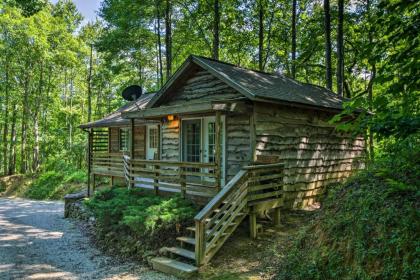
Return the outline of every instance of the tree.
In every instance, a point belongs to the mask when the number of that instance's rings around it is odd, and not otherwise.
[[[323,1],[324,11],[324,16],[325,48],[325,55],[326,83],[326,87],[331,90],[332,90],[332,77],[331,56],[331,27],[330,20],[331,22],[330,15],[330,2],[329,0],[325,0]]]
[[[219,0],[214,0],[214,23],[213,34],[214,32],[213,41],[213,53],[212,58],[218,60],[219,58],[219,37],[220,17],[220,13]]]
[[[292,57],[291,74],[292,78],[296,79],[296,27],[297,7],[297,0],[293,0],[292,11],[292,32],[291,30],[292,36]]]
[[[344,37],[343,33],[344,13],[344,0],[338,0],[338,13],[337,36],[337,70],[336,74],[337,80],[337,93],[340,98],[343,98],[343,94],[344,72]]]
[[[169,79],[172,73],[172,9],[171,0],[166,0],[165,11],[165,38],[166,60],[166,79]]]
[[[262,71],[264,70],[263,56],[264,42],[264,5],[263,0],[259,0],[258,4],[259,24],[259,30],[258,34],[259,34],[258,52],[258,56],[259,70]]]

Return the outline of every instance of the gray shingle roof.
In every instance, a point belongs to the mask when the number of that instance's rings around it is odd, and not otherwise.
[[[123,111],[128,112],[140,110],[145,108],[148,103],[153,97],[156,94],[152,93],[148,93],[140,96],[136,101],[127,103],[121,107],[116,111],[110,114],[99,120],[94,121],[78,126],[81,128],[105,127],[122,126],[129,125],[130,121],[127,119],[122,118],[121,114]]]
[[[342,109],[342,100],[339,99],[338,96],[328,89],[314,85],[302,83],[280,74],[272,74],[246,69],[230,64],[198,56],[192,56],[192,61],[214,74],[251,99],[262,99],[282,101],[327,108],[338,109]]]

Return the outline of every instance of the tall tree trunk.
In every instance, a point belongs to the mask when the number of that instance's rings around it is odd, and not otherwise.
[[[161,22],[160,3],[161,3],[160,0],[156,2],[157,25],[157,35],[158,59],[158,63],[159,83],[161,88],[163,85],[163,74],[162,55],[162,50],[161,35],[160,25],[161,26],[160,20]]]
[[[40,164],[40,160],[39,156],[40,152],[39,135],[39,117],[40,105],[36,106],[35,106],[33,118],[34,120],[33,126],[34,125],[33,131],[34,133],[34,143],[33,152],[32,171],[35,172],[38,170]],[[37,100],[36,104],[41,104],[41,98],[43,95],[43,64],[41,61],[40,66],[40,75],[38,89],[38,94],[36,98]]]
[[[292,9],[292,57],[291,74],[293,79],[297,78],[296,77],[296,25],[297,5],[297,0],[293,0]]]
[[[3,138],[3,172],[5,176],[7,173],[8,162],[7,159],[8,143],[7,139],[8,131],[9,123],[8,125],[9,105],[9,65],[7,56],[6,55],[5,70],[5,101],[4,105],[5,109],[4,113],[4,117]]]
[[[12,108],[12,112],[11,129],[9,144],[9,153],[8,164],[9,162],[8,169],[8,175],[12,175],[15,173],[16,167],[16,127],[17,111],[17,107],[16,102],[13,102]]]
[[[343,98],[343,92],[344,70],[344,37],[343,33],[344,11],[344,0],[338,0],[338,14],[337,37],[337,74],[336,72],[337,80],[337,93],[340,98]]]
[[[331,55],[331,30],[330,9],[330,1],[328,0],[324,0],[324,21],[325,43],[325,55],[326,77],[326,87],[331,90],[332,90],[332,76]]]
[[[219,0],[214,0],[214,15],[213,38],[213,51],[212,58],[218,60],[219,58],[219,44],[220,22],[220,9]]]
[[[27,148],[26,146],[27,142],[27,121],[29,110],[29,82],[30,84],[29,74],[25,74],[28,75],[25,77],[24,86],[24,93],[22,107],[21,129],[21,139],[20,154],[21,158],[20,167],[20,172],[21,174],[25,174],[27,170],[27,154],[26,156]]]
[[[369,61],[369,63],[371,67],[371,73],[369,82],[367,90],[368,92],[368,108],[370,112],[373,112],[373,88],[374,80],[376,76],[376,65],[375,61]],[[369,42],[369,46],[372,47],[373,41],[373,29],[371,24],[370,26],[371,20],[371,12],[370,10],[371,4],[370,0],[367,0],[366,5],[366,9],[369,25],[369,31],[368,36]],[[368,129],[369,151],[370,161],[374,161],[375,156],[374,147],[374,137],[373,132],[371,126]]]
[[[260,71],[264,71],[263,53],[264,45],[264,9],[263,0],[259,0],[259,45],[258,62],[259,60],[259,69]]]
[[[92,121],[91,120],[92,114],[92,100],[91,85],[92,75],[93,57],[93,45],[91,42],[90,47],[90,53],[89,66],[88,83],[87,85],[88,89],[88,122]]]
[[[165,34],[166,54],[166,77],[167,81],[170,77],[172,72],[172,21],[171,23],[172,11],[171,0],[166,0],[165,15],[165,26],[166,30]]]

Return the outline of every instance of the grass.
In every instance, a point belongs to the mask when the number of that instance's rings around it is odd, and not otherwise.
[[[17,175],[7,176],[0,178],[0,193],[6,196],[14,196],[32,199],[43,200],[54,200],[63,199],[64,195],[85,189],[87,178],[86,172],[83,170],[77,169],[70,163],[61,158],[59,159],[52,159],[44,164],[36,174]]]

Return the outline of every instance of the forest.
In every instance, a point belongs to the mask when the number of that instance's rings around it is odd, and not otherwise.
[[[0,98],[1,102],[0,129],[1,134],[0,173],[7,175],[37,173],[41,167],[54,168],[58,160],[78,169],[85,165],[86,134],[78,128],[79,124],[100,118],[122,104],[121,90],[129,84],[140,84],[148,91],[157,91],[190,53],[200,55],[267,72],[277,72],[304,82],[329,88],[343,98],[351,98],[342,114],[336,120],[359,109],[363,110],[355,122],[343,124],[342,128],[364,133],[368,141],[368,154],[372,160],[384,145],[417,132],[419,125],[419,7],[415,0],[366,0],[362,1],[298,0],[289,1],[269,0],[152,0],[142,1],[120,0],[104,0],[101,4],[96,21],[85,23],[81,14],[71,0],[59,0],[55,5],[46,0],[5,0],[0,5]]]
[[[319,208],[304,213],[282,208],[280,234],[258,240],[232,238],[232,243],[199,279],[252,279],[242,277],[246,268],[262,279],[420,279],[420,273],[420,196],[420,116],[420,4],[414,0],[101,0],[94,20],[84,18],[76,0],[1,0],[0,5],[0,225],[0,235],[6,236],[0,245],[13,262],[19,256],[34,256],[41,262],[56,245],[60,252],[64,243],[68,250],[78,250],[80,242],[55,243],[43,253],[27,239],[28,246],[3,244],[20,240],[17,235],[35,239],[47,229],[58,233],[63,224],[63,238],[49,238],[48,242],[64,240],[72,235],[65,232],[69,228],[60,211],[33,211],[36,200],[13,200],[10,195],[41,200],[60,200],[66,194],[87,189],[88,134],[78,125],[100,119],[127,102],[120,95],[127,86],[140,85],[147,92],[155,92],[162,88],[190,54],[201,56],[261,72],[274,73],[327,89],[344,101],[343,109],[323,124],[334,128],[334,132],[365,138],[360,149],[365,167],[345,181],[333,184],[320,194]],[[86,209],[85,215],[96,238],[94,244],[112,255],[144,263],[166,242],[175,242],[175,231],[193,221],[198,209],[182,196],[148,196],[138,188],[104,188],[82,202],[76,200],[73,211]],[[30,223],[39,222],[43,218],[54,225],[49,229],[43,224],[34,230],[25,231]],[[17,189],[8,194],[7,183],[10,178],[19,178]],[[223,196],[220,200],[221,209],[210,208],[221,213],[228,203]],[[243,267],[228,259],[229,254],[244,261]],[[74,258],[78,261],[69,271],[91,261]],[[67,256],[62,258],[64,267],[75,261]],[[50,202],[50,207],[55,203],[62,209],[61,201]],[[9,277],[8,265],[4,265],[5,276]],[[22,216],[12,211],[26,211]],[[213,273],[212,265],[220,270]],[[6,212],[13,217],[7,221]],[[101,262],[100,267],[110,273]],[[280,209],[275,216],[280,219]],[[206,228],[201,225],[203,236]],[[97,260],[96,254],[89,259]]]

